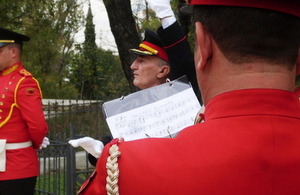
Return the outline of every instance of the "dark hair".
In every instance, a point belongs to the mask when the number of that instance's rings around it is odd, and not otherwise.
[[[300,21],[297,17],[278,12],[260,9],[252,8],[217,6],[194,6],[194,22],[200,21],[212,35],[221,50],[227,59],[235,63],[247,63],[260,60],[260,61],[269,62],[277,64],[285,64],[289,65],[289,68],[293,68],[297,58],[300,42]]]

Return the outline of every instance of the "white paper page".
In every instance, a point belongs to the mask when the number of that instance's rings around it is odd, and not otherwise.
[[[106,119],[109,127],[114,138],[123,137],[126,141],[140,139],[150,137],[170,137],[170,135],[174,134],[186,127],[193,125],[196,115],[201,107],[191,87],[183,91],[169,97],[147,105],[133,109],[129,111],[109,117]]]

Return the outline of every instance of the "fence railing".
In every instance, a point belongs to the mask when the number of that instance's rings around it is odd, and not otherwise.
[[[68,144],[68,140],[85,136],[89,136],[97,139],[101,136],[109,134],[108,128],[104,119],[102,112],[102,101],[56,100],[43,100],[44,113],[49,127],[49,131],[48,136],[50,140],[50,144],[47,148],[38,151],[40,163],[40,175],[37,182],[36,189],[36,194],[45,195],[75,195],[81,185],[88,177],[94,169],[94,167],[88,163],[87,153],[80,148],[74,148]]]

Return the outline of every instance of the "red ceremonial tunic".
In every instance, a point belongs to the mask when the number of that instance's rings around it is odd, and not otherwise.
[[[297,96],[293,93],[281,90],[265,89],[250,89],[228,92],[214,97],[206,106],[204,117],[206,122],[186,128],[175,138],[151,138],[135,141],[122,142],[118,144],[121,154],[118,161],[120,173],[118,184],[120,195],[175,195],[196,194],[213,195],[217,194],[232,195],[290,195],[300,194],[300,104]],[[110,143],[105,148],[101,157],[98,161],[95,174],[90,179],[82,188],[81,195],[103,195],[107,193],[105,188],[106,182],[106,163],[108,155],[108,150]]]
[[[29,141],[33,142],[31,147],[30,147],[13,150],[6,150],[6,172],[0,172],[0,180],[7,180],[24,178],[36,176],[39,174],[39,165],[36,151],[39,147],[47,133],[48,129],[43,112],[41,98],[41,91],[38,83],[36,79],[34,79],[30,73],[24,69],[22,63],[20,62],[0,72],[0,139],[6,139],[8,143],[19,143]]]

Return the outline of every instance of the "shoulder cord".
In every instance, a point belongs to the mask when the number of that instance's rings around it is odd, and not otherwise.
[[[205,108],[203,105],[200,110],[198,112],[196,116],[194,121],[194,125],[196,125],[196,124],[204,122],[204,114]]]
[[[106,180],[107,182],[106,186],[107,194],[110,195],[119,195],[118,182],[119,173],[118,162],[118,157],[120,156],[121,152],[120,153],[119,148],[116,143],[110,147],[109,152],[110,156],[107,159],[106,167],[107,169],[107,176]]]

